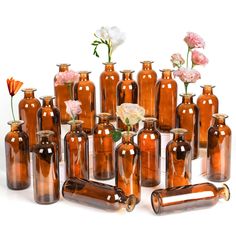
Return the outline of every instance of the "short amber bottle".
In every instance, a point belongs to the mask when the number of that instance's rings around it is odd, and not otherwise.
[[[197,105],[200,111],[200,147],[206,148],[207,146],[208,132],[208,130],[213,123],[213,120],[212,115],[216,113],[218,113],[218,98],[213,94],[213,90],[214,86],[209,85],[200,86],[203,88],[203,92],[202,95],[199,96],[197,100]]]
[[[184,211],[192,209],[196,209],[209,207],[214,205],[222,198],[227,201],[229,200],[230,196],[230,192],[228,186],[224,183],[222,187],[217,187],[210,183],[199,183],[201,184],[189,185],[164,189],[160,189],[153,191],[151,197],[151,201],[154,212],[159,215],[164,214]]]
[[[113,211],[118,210],[125,207],[127,211],[130,212],[134,209],[136,203],[136,199],[134,195],[126,196],[124,192],[119,188],[110,185],[88,180],[75,178],[69,178],[64,182],[62,189],[62,194],[64,198],[70,200],[74,201],[91,206],[93,206],[101,209]]]
[[[38,110],[37,114],[38,122],[38,131],[43,130],[50,130],[54,132],[54,134],[52,137],[52,141],[56,144],[57,148],[57,156],[61,162],[62,157],[61,154],[61,130],[60,113],[59,109],[54,106],[53,101],[55,97],[49,96],[40,97],[41,100],[42,98],[42,107]]]
[[[105,70],[101,73],[100,78],[100,96],[101,112],[104,113],[110,113],[111,115],[111,121],[115,121],[116,119],[116,108],[117,104],[116,97],[116,88],[119,81],[119,75],[114,69],[114,67],[115,63],[109,62],[108,63],[104,63],[105,67]]]
[[[107,113],[102,113],[98,115],[99,119],[97,126],[96,124],[95,126],[93,138],[94,149],[93,150],[93,175],[95,179],[103,180],[107,180],[112,178],[114,177],[115,159],[115,142],[113,141],[111,133],[115,130],[114,126],[109,122],[110,117],[111,119],[111,114]]]
[[[225,120],[228,116],[223,114],[213,114],[214,121],[213,126],[210,127],[208,131],[208,136],[207,159],[207,178],[211,181],[221,182],[229,180],[230,176],[231,158],[231,129],[226,125]]]
[[[20,120],[18,121],[12,121],[7,123],[11,126],[11,131],[6,134],[5,139],[6,166],[7,184],[8,188],[15,190],[20,190],[28,188],[30,185],[30,166],[29,143],[29,139],[27,134],[22,130],[22,126],[24,122]]]
[[[117,85],[117,106],[119,106],[124,103],[132,103],[137,104],[138,102],[138,86],[137,82],[133,80],[132,75],[134,71],[130,70],[123,70],[122,72],[121,70],[122,76],[122,81],[120,81]],[[128,127],[123,123],[119,117],[117,119],[117,128],[121,129],[122,131],[127,130],[128,130]],[[138,131],[138,124],[137,124],[133,126],[131,128],[132,131]]]
[[[95,86],[92,81],[89,80],[89,76],[90,72],[86,71],[80,71],[79,74],[79,82],[75,84],[75,99],[80,101],[82,103],[81,105],[82,113],[79,114],[79,119],[83,121],[84,122],[83,127],[83,129],[87,134],[92,135],[95,124],[96,108],[96,101]]]
[[[37,203],[42,204],[50,204],[54,203],[58,201],[60,197],[60,192],[59,169],[59,163],[58,159],[56,155],[56,145],[51,142],[49,136],[55,134],[49,130],[43,130],[36,133],[39,135],[39,142],[35,146],[33,152],[34,152],[33,159],[33,167],[34,189],[34,199]]]
[[[142,64],[142,70],[138,72],[137,80],[139,89],[138,100],[138,104],[144,108],[145,110],[145,116],[148,117],[155,117],[155,87],[157,80],[157,74],[152,68],[152,61],[143,61]]]
[[[179,128],[183,128],[187,130],[188,131],[185,135],[185,140],[189,142],[190,142],[192,148],[193,158],[194,159],[198,158],[199,146],[199,110],[196,104],[194,104],[193,100],[194,94],[181,94],[182,98],[182,103],[177,106],[176,113],[177,121],[176,126]]]
[[[29,138],[29,144],[30,150],[31,152],[33,147],[37,142],[36,132],[37,128],[37,112],[41,105],[38,99],[34,97],[34,93],[37,89],[27,88],[22,90],[24,93],[24,97],[19,103],[19,107],[18,105],[19,111],[19,118],[25,122],[22,126],[23,131],[24,131],[28,134]]]
[[[184,129],[180,129],[176,128],[171,130],[171,133],[173,133],[173,140],[168,143],[166,147],[166,188],[170,187],[174,187],[187,185],[191,183],[191,168],[192,156],[191,147],[189,143],[185,141],[185,135],[188,131]]]
[[[144,121],[144,128],[139,131],[138,136],[138,145],[140,149],[141,167],[141,185],[147,187],[152,187],[160,184],[160,166],[161,144],[161,136],[157,129],[156,128],[156,118],[151,117],[147,117]]]
[[[69,100],[73,100],[73,84],[71,84],[55,85],[56,79],[56,75],[54,78],[54,90],[56,107],[60,110],[61,123],[64,124],[66,124],[71,118],[69,114],[67,114],[66,109],[65,101]],[[65,72],[69,70],[69,68],[70,64],[61,64],[57,65],[59,68],[59,72]]]
[[[169,132],[171,129],[176,127],[176,117],[177,95],[177,85],[176,81],[172,79],[172,71],[168,69],[163,69],[165,70],[161,70],[162,74],[162,78],[157,81],[156,86],[156,108],[157,126],[160,132]]]
[[[133,139],[135,134],[134,132],[128,132],[126,131],[122,133],[122,143],[117,146],[115,152],[115,178],[116,186],[122,189],[127,196],[134,194],[137,199],[137,203],[140,201],[141,197],[141,165],[140,152],[139,147],[135,144]]]
[[[65,160],[66,176],[67,178],[71,177],[75,177],[80,178],[89,179],[89,142],[87,134],[82,130],[82,127],[83,121],[79,120],[75,120],[74,122],[73,120],[68,122],[70,126],[70,131],[65,135],[64,140],[64,156]]]

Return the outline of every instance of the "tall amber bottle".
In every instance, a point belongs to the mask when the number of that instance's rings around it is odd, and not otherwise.
[[[36,144],[34,148],[33,165],[34,191],[34,198],[37,203],[42,204],[49,204],[54,203],[59,200],[60,196],[60,192],[59,169],[59,163],[58,159],[56,155],[55,145],[50,140],[49,136],[55,134],[49,130],[43,130],[36,133],[39,135],[39,140],[38,144]]]
[[[179,128],[182,128],[187,129],[188,132],[185,135],[185,140],[189,142],[190,142],[192,148],[193,158],[194,159],[198,158],[199,144],[199,110],[196,104],[193,103],[193,97],[196,95],[192,94],[181,94],[182,98],[182,103],[178,105],[177,109],[176,110],[177,124],[175,125]]]
[[[114,177],[115,157],[115,142],[113,141],[111,133],[116,129],[114,127],[109,121],[111,114],[107,113],[102,113],[98,115],[99,119],[97,126],[96,124],[95,126],[93,138],[94,149],[93,154],[93,175],[95,179],[103,180],[107,180],[112,178]]]
[[[168,143],[166,147],[166,188],[173,187],[182,186],[187,185],[191,183],[191,166],[192,156],[191,147],[189,143],[185,141],[185,135],[187,132],[187,130],[183,129],[176,128],[171,130],[171,133],[173,133],[173,140]]]
[[[71,177],[75,177],[80,178],[89,179],[89,142],[87,134],[82,130],[82,127],[83,121],[79,120],[75,120],[74,122],[73,120],[68,122],[70,126],[70,131],[65,135],[64,142],[64,154],[65,160],[66,176],[67,178]]]
[[[114,69],[114,67],[115,63],[109,62],[108,63],[104,63],[105,67],[105,70],[101,73],[100,78],[100,96],[101,112],[104,113],[110,113],[111,115],[111,120],[115,122],[116,116],[116,107],[117,103],[116,99],[116,88],[119,81],[119,75]]]
[[[54,106],[53,101],[55,97],[49,96],[40,97],[41,100],[42,98],[42,107],[38,110],[37,114],[38,122],[38,131],[43,130],[50,130],[54,132],[54,134],[52,137],[52,141],[56,144],[57,148],[57,156],[61,162],[62,157],[61,154],[61,130],[60,113],[59,109]]]
[[[115,152],[115,178],[116,186],[122,189],[127,196],[134,194],[137,200],[137,204],[140,201],[141,197],[141,165],[140,152],[139,148],[134,142],[133,138],[135,134],[134,132],[128,132],[126,131],[122,133],[122,143],[117,146]]]
[[[85,180],[86,179],[69,178],[65,182],[62,188],[62,193],[64,198],[70,200],[78,202],[84,204],[93,206],[101,209],[115,211],[125,207],[127,211],[130,212],[134,209],[136,203],[136,199],[134,195],[126,196],[124,192],[119,188],[115,186],[110,185],[93,181]]]
[[[6,134],[5,139],[6,166],[7,184],[8,188],[15,190],[20,190],[28,188],[30,185],[30,166],[29,143],[29,139],[27,134],[22,130],[22,126],[24,122],[20,120],[18,121],[12,121],[7,123],[11,126],[11,131]]]
[[[200,86],[203,88],[203,92],[202,95],[199,96],[197,100],[197,105],[200,111],[200,147],[206,148],[207,146],[208,132],[209,127],[213,124],[213,120],[212,115],[216,113],[218,113],[218,98],[213,94],[213,90],[214,86],[209,85]]]
[[[75,86],[75,99],[80,101],[82,103],[81,107],[82,111],[81,115],[80,113],[78,118],[84,122],[83,127],[83,129],[87,134],[92,135],[95,124],[96,108],[96,101],[95,86],[92,81],[89,80],[89,76],[90,72],[86,71],[83,71],[79,72],[79,81]]]
[[[138,102],[138,86],[137,82],[133,80],[132,75],[134,71],[130,70],[123,70],[122,72],[121,70],[122,76],[122,81],[120,81],[117,85],[117,106],[121,105],[123,103],[132,103],[137,104]],[[119,117],[117,119],[117,128],[118,128],[124,131],[128,129],[128,127],[124,124],[123,123]],[[132,131],[138,131],[138,124],[137,124],[132,127],[131,128]]]
[[[18,107],[19,109],[19,118],[25,122],[22,126],[23,131],[24,131],[28,134],[29,138],[29,144],[30,150],[31,152],[33,147],[37,142],[36,136],[37,124],[37,112],[41,105],[38,99],[34,97],[34,93],[37,89],[27,88],[21,91],[25,92],[24,93],[24,97],[20,102]]]
[[[155,87],[157,80],[157,76],[156,72],[152,69],[152,61],[143,61],[142,64],[142,69],[138,74],[137,80],[139,89],[138,100],[138,104],[144,108],[145,110],[145,117],[155,117]]]
[[[138,145],[140,149],[141,167],[141,185],[147,187],[152,187],[160,184],[160,166],[161,142],[161,138],[160,134],[156,128],[156,118],[151,117],[147,117],[144,121],[144,128],[139,131],[138,136]]]
[[[151,197],[151,201],[154,212],[159,215],[168,213],[179,212],[194,209],[204,208],[208,207],[213,206],[222,198],[227,201],[230,199],[230,191],[227,185],[225,184],[221,187],[217,187],[210,183],[203,183],[199,184],[182,186],[164,189],[160,189],[153,191]]]
[[[162,78],[157,81],[156,86],[156,108],[157,126],[160,132],[169,132],[171,129],[176,127],[176,117],[177,95],[177,85],[176,81],[172,79],[172,71],[168,69],[163,69],[165,70],[161,70],[162,74]]]
[[[229,180],[230,176],[231,149],[231,129],[226,125],[225,120],[228,116],[223,114],[215,114],[213,115],[214,121],[214,125],[209,128],[208,132],[208,136],[207,159],[207,178],[211,181],[221,182]]]
[[[69,114],[67,114],[66,109],[65,101],[69,100],[73,100],[72,96],[73,92],[73,84],[55,85],[56,79],[56,75],[54,78],[54,90],[56,107],[60,110],[61,123],[64,124],[66,124],[71,118]],[[59,68],[59,72],[65,72],[69,70],[69,68],[70,64],[61,64],[57,65]]]

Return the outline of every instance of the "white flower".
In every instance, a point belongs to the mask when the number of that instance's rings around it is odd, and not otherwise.
[[[133,125],[137,123],[141,120],[144,119],[145,109],[137,104],[128,103],[124,103],[119,106],[117,106],[117,111],[116,113],[119,118],[120,116],[120,118],[124,124],[128,125],[128,124],[132,126]]]

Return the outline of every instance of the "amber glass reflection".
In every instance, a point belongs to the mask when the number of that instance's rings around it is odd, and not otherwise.
[[[70,131],[65,135],[64,142],[65,160],[66,176],[67,178],[71,177],[75,177],[80,178],[89,179],[89,143],[87,135],[82,129],[82,127],[83,121],[79,120],[74,120],[76,121],[71,121],[67,123],[70,125]]]
[[[144,128],[139,131],[138,136],[138,145],[140,149],[141,167],[141,185],[147,187],[152,187],[157,185],[160,184],[160,166],[161,142],[161,138],[160,134],[156,128],[156,119],[151,117],[147,117],[144,121]]]
[[[101,112],[104,113],[110,113],[111,115],[111,119],[113,122],[116,118],[116,107],[117,103],[116,98],[116,88],[119,81],[119,75],[114,69],[114,67],[115,63],[110,62],[108,63],[104,63],[105,67],[105,70],[101,73],[100,78],[100,96]]]
[[[49,136],[55,134],[49,130],[38,131],[39,139],[39,143],[35,145],[34,149],[33,162],[33,166],[34,188],[34,198],[37,203],[42,204],[49,204],[54,203],[59,200],[60,196],[59,168],[59,163],[58,159],[56,155],[55,145],[50,141]]]
[[[173,133],[173,140],[168,143],[166,147],[166,187],[175,187],[180,186],[187,185],[191,183],[191,164],[192,158],[191,147],[189,143],[185,141],[185,135],[188,131],[184,129],[180,129],[176,128],[178,129],[173,129],[172,128],[171,133]]]
[[[135,134],[134,132],[126,132],[126,131],[122,133],[122,143],[117,146],[115,152],[115,178],[116,186],[122,189],[127,196],[133,194],[134,194],[137,199],[137,202],[139,202],[141,198],[141,165],[140,152],[139,148],[134,142],[133,138]]]
[[[152,69],[152,61],[143,61],[142,64],[142,69],[138,74],[137,79],[139,90],[138,101],[139,105],[143,107],[145,110],[145,115],[146,117],[150,117],[155,116],[155,87],[157,80],[157,76],[156,72]]]
[[[88,180],[75,178],[68,178],[65,182],[62,188],[62,193],[64,198],[70,200],[74,201],[99,208],[113,211],[118,210],[122,208],[126,208],[126,210],[130,212],[134,209],[136,203],[136,199],[134,195],[126,196],[124,192],[120,188],[110,185]]]
[[[214,121],[214,125],[209,128],[208,132],[208,136],[207,159],[207,178],[211,181],[221,182],[226,181],[230,178],[230,173],[231,151],[231,129],[226,125],[225,120],[228,116],[223,114],[215,114],[213,115]]]
[[[50,130],[54,132],[54,135],[52,136],[52,140],[57,146],[57,155],[60,161],[61,161],[62,157],[61,156],[61,130],[60,113],[59,109],[54,106],[53,101],[54,97],[50,96],[46,96],[44,97],[40,97],[41,100],[42,98],[42,107],[38,110],[37,114],[38,120],[38,130]]]
[[[66,108],[65,101],[69,100],[73,100],[72,93],[73,95],[73,84],[69,84],[59,85],[55,86],[56,79],[56,75],[54,78],[54,90],[56,107],[60,110],[61,118],[61,122],[62,124],[66,124],[71,118],[66,112]],[[59,68],[59,72],[65,72],[69,70],[69,68],[70,64],[61,64],[57,65]]]
[[[41,105],[38,99],[34,97],[34,93],[37,89],[28,88],[21,91],[25,92],[24,93],[24,98],[20,101],[19,106],[19,118],[25,122],[22,126],[23,131],[24,131],[28,134],[29,138],[29,144],[30,150],[31,152],[33,147],[37,142],[36,132],[37,128],[37,112]]]
[[[230,196],[230,192],[228,186],[224,183],[222,187],[217,187],[210,183],[200,183],[202,184],[189,185],[164,189],[154,190],[151,196],[151,201],[154,212],[159,215],[168,213],[184,211],[192,209],[209,207],[214,205],[222,198],[227,201],[229,200]]]
[[[23,121],[12,121],[7,123],[11,126],[11,131],[6,134],[5,139],[5,146],[6,160],[6,164],[7,184],[8,188],[15,190],[19,190],[27,188],[30,186],[30,167],[29,144],[29,140],[28,136],[22,129]]]
[[[172,71],[168,69],[164,69],[166,70],[161,70],[162,74],[162,78],[157,81],[156,86],[156,113],[158,128],[161,132],[169,132],[171,129],[176,127],[176,117],[177,95],[177,85],[176,81],[172,79]]]
[[[208,131],[209,127],[213,124],[213,120],[212,115],[216,113],[218,113],[218,98],[213,94],[213,90],[214,86],[209,85],[200,86],[203,88],[203,92],[202,95],[199,96],[197,100],[197,105],[200,111],[200,146],[204,148],[207,147]]]
[[[176,112],[177,120],[177,124],[176,124],[178,128],[182,128],[187,129],[188,132],[185,135],[185,140],[189,142],[190,142],[192,148],[193,158],[194,159],[198,158],[199,144],[199,110],[196,104],[193,103],[193,97],[196,95],[192,94],[181,94],[182,98],[182,103],[178,105]]]
[[[122,75],[122,81],[119,82],[117,86],[117,106],[121,105],[123,103],[132,103],[137,104],[138,102],[138,86],[137,82],[133,80],[132,75],[132,73],[135,71],[127,70],[123,70],[125,71],[121,71]],[[117,119],[117,128],[118,128],[124,131],[128,129],[128,127],[123,123],[119,117]],[[132,131],[138,131],[138,124],[137,124],[132,127],[131,128]]]
[[[111,132],[115,130],[114,126],[109,122],[111,115],[112,114],[106,113],[103,113],[99,114],[99,120],[97,125],[95,126],[93,138],[94,143],[93,156],[93,175],[95,179],[105,180],[110,179],[114,177],[115,155],[114,151],[115,143],[112,138]]]
[[[82,71],[80,72],[79,73],[79,81],[75,86],[75,99],[80,101],[82,104],[81,106],[82,112],[79,116],[79,119],[83,121],[84,122],[83,126],[83,130],[89,135],[93,133],[94,125],[95,125],[96,107],[96,102],[95,87],[92,81],[89,81],[89,76],[90,72],[86,71]]]

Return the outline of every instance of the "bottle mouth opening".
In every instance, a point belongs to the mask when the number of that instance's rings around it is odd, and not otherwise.
[[[154,63],[154,61],[146,60],[142,61],[140,61],[140,63],[145,64],[150,64]]]
[[[196,96],[196,94],[190,93],[185,94],[187,93],[180,93],[182,94],[178,94],[182,97],[186,97],[190,98]]]
[[[28,93],[37,91],[37,89],[33,88],[25,88],[20,91]]]
[[[206,84],[208,85],[203,85],[199,86],[202,88],[206,88],[207,90],[207,88],[212,89],[216,87],[217,86]]]
[[[160,214],[161,204],[161,198],[158,192],[154,191],[153,191],[151,195],[151,202],[153,210],[155,213],[156,214]]]
[[[230,199],[230,191],[229,187],[225,184],[223,184],[224,192],[224,199],[227,201],[231,200]]]
[[[42,130],[35,133],[39,136],[48,136],[56,134],[52,131],[50,130],[49,130]]]
[[[72,125],[72,124],[76,124],[80,125],[84,124],[84,121],[80,120],[71,120],[67,122],[67,124]]]
[[[126,210],[129,212],[133,211],[134,207],[135,208],[137,200],[135,196],[136,195],[130,195],[127,200],[126,202],[127,206],[126,205]]]
[[[109,113],[103,112],[97,115],[96,116],[96,117],[103,118],[108,118],[108,119],[112,117],[113,116]]]
[[[92,71],[88,71],[84,70],[85,71],[79,71],[78,73],[81,75],[85,74],[86,75],[90,74],[91,72]]]
[[[128,137],[128,136],[132,137],[136,135],[137,135],[137,133],[133,131],[128,131],[130,132],[126,131],[122,131],[124,132],[121,132],[122,136]]]
[[[50,100],[55,99],[55,96],[43,96],[39,97],[41,100]]]
[[[217,119],[224,119],[228,118],[228,115],[219,113],[216,113],[211,116]]]
[[[115,62],[104,62],[101,64],[106,65],[115,65],[117,63]]]
[[[172,69],[160,69],[159,71],[163,73],[166,72],[170,72],[171,73],[175,71]]]
[[[134,70],[126,70],[128,69],[120,71],[120,73],[125,74],[131,74],[135,72]]]
[[[26,123],[22,120],[11,120],[13,121],[8,121],[7,124],[10,125],[14,125],[14,124],[18,126],[23,124]]]
[[[66,67],[71,66],[71,64],[65,63],[58,63],[60,64],[56,64],[56,66],[60,67],[64,67],[62,66]]]
[[[175,129],[171,129],[170,132],[174,134],[184,134],[188,132],[188,130],[187,129],[179,128],[173,128]]]
[[[146,117],[141,121],[146,122],[156,122],[157,120],[157,118],[153,117]]]

